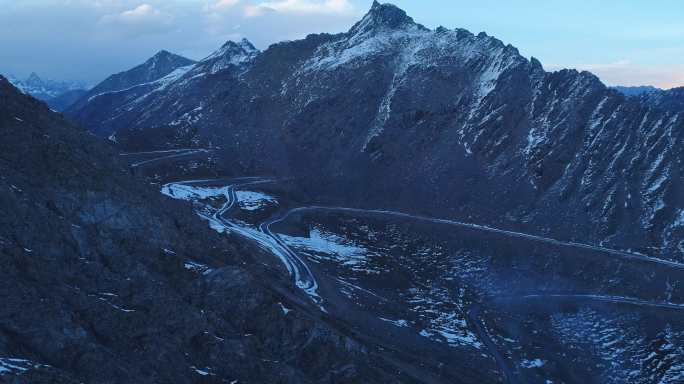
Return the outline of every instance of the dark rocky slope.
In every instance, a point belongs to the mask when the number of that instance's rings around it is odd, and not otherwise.
[[[652,92],[640,95],[640,100],[645,104],[673,112],[684,112],[684,87],[679,87],[664,91]]]
[[[194,145],[221,147],[224,160],[237,173],[273,172],[297,176],[313,193],[341,200],[346,204],[400,209],[521,230],[548,236],[634,250],[669,259],[684,260],[684,196],[680,187],[683,119],[676,109],[665,110],[627,97],[601,83],[592,73],[569,70],[546,72],[537,60],[522,58],[517,49],[483,33],[476,35],[464,30],[426,29],[393,5],[375,3],[369,13],[346,33],[335,35],[313,35],[299,41],[276,44],[260,54],[240,48],[216,52],[227,64],[217,72],[202,64],[170,83],[107,95],[106,105],[96,102],[83,105],[70,115],[100,135],[115,132],[120,143],[131,148],[155,148]]]
[[[163,199],[156,189],[150,188],[119,163],[112,148],[49,111],[46,105],[19,92],[0,76],[0,280],[0,383],[202,383],[413,382],[373,349],[368,349],[350,337],[342,324],[333,326],[305,301],[301,301],[281,272],[262,265],[259,252],[209,231],[188,206]]]

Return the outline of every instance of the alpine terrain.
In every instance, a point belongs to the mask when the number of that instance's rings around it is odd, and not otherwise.
[[[657,383],[684,383],[684,191],[681,187],[684,125],[681,90],[609,88],[591,73],[568,70],[548,72],[537,59],[523,57],[516,48],[482,32],[477,35],[463,29],[425,28],[396,6],[374,1],[369,12],[344,33],[312,35],[259,50],[247,40],[228,41],[212,54],[197,62],[163,51],[137,67],[109,77],[59,115],[0,81],[0,168],[0,241],[5,304],[0,312],[0,382],[177,383]]]
[[[684,260],[682,194],[678,187],[681,170],[681,128],[684,122],[678,110],[655,103],[641,103],[605,86],[592,73],[570,70],[548,73],[537,60],[523,58],[515,48],[485,34],[474,35],[464,30],[426,29],[395,6],[375,3],[369,13],[346,33],[337,35],[312,35],[304,40],[277,44],[259,53],[248,42],[230,43],[180,76],[120,92],[102,95],[68,114],[97,134],[117,136],[124,147],[164,149],[190,145],[218,147],[227,167],[237,174],[261,172],[300,177],[318,195],[337,196],[348,203],[434,214],[576,241],[633,250],[669,260]]]

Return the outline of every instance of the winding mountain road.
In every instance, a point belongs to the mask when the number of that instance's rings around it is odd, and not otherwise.
[[[319,297],[317,293],[318,288],[318,284],[314,276],[309,267],[303,259],[286,244],[281,239],[278,235],[273,233],[271,229],[271,226],[285,220],[283,216],[278,218],[273,218],[263,223],[259,226],[259,230],[273,240],[278,249],[280,249],[290,264],[294,273],[294,278],[298,287],[306,292],[313,297]]]
[[[649,263],[663,265],[671,268],[684,270],[684,263],[676,262],[653,257],[642,254],[608,248],[592,245],[569,241],[565,241],[519,232],[511,231],[483,225],[447,219],[436,218],[393,211],[340,207],[318,206],[305,207],[295,208],[289,211],[284,217],[285,218],[295,213],[309,211],[347,212],[349,213],[388,216],[398,217],[413,220],[422,221],[471,229],[499,234],[510,237],[525,239],[538,242],[561,246],[594,251],[629,260],[634,260]]]
[[[135,156],[143,156],[159,154],[163,156],[137,162],[130,164],[131,167],[135,168],[167,160],[201,154],[206,154],[211,152],[211,149],[175,149],[173,150],[152,151],[144,152],[121,153],[120,156],[126,157]]]
[[[283,221],[295,213],[318,211],[329,212],[337,212],[397,217],[404,219],[424,221],[437,224],[455,226],[489,232],[511,237],[519,238],[556,245],[600,252],[624,259],[657,264],[678,269],[684,269],[684,264],[658,259],[645,255],[573,242],[569,242],[475,224],[452,220],[435,218],[384,210],[372,210],[342,207],[309,206],[292,209],[273,222]],[[594,301],[654,308],[678,310],[684,310],[684,305],[664,302],[654,302],[627,297],[584,294],[539,294],[505,298],[511,301],[547,300],[560,301]],[[507,358],[502,355],[495,343],[491,338],[480,316],[482,310],[481,306],[476,304],[467,311],[466,315],[469,324],[476,333],[498,365],[506,383],[511,384],[517,384],[519,381],[514,371],[509,365]]]
[[[510,384],[517,384],[518,382],[514,373],[510,367],[506,358],[500,353],[498,348],[491,338],[480,318],[481,308],[479,305],[474,305],[466,314],[468,323],[476,333],[478,337],[483,343],[498,365],[502,374],[503,374],[505,381]]]
[[[680,311],[684,311],[684,304],[671,303],[667,302],[655,302],[628,297],[616,296],[609,296],[589,294],[537,294],[533,295],[526,295],[518,297],[513,297],[509,300],[520,301],[548,300],[561,301],[571,301],[575,302],[582,301],[591,301],[618,304],[622,304],[631,306],[657,308],[660,309],[668,309]]]
[[[229,184],[216,189],[217,193],[224,196],[226,201],[221,207],[209,214],[198,211],[199,216],[209,221],[212,228],[221,231],[230,231],[253,241],[262,248],[270,252],[280,259],[294,280],[296,286],[302,290],[319,305],[322,301],[317,292],[318,284],[312,272],[309,267],[298,254],[282,241],[278,235],[273,233],[270,227],[275,224],[284,220],[284,218],[273,218],[259,225],[257,229],[232,221],[224,216],[235,206],[238,201],[235,188],[276,182],[276,179],[264,178],[244,178],[227,182]],[[176,198],[174,191],[175,186],[191,187],[192,185],[208,181],[188,181],[166,184],[162,189],[164,194]],[[210,213],[213,209],[208,205],[203,205]]]
[[[227,201],[218,209],[208,204],[201,204],[201,198],[192,200],[203,205],[198,211],[199,215],[209,221],[213,228],[224,231],[230,231],[251,240],[280,259],[294,280],[296,286],[304,291],[320,306],[323,300],[318,294],[318,282],[304,259],[283,242],[279,235],[272,230],[273,226],[286,221],[293,214],[305,212],[334,212],[384,216],[455,226],[561,246],[594,251],[622,259],[656,264],[678,269],[684,269],[684,264],[655,258],[646,255],[575,242],[571,242],[465,222],[423,216],[385,210],[375,210],[341,207],[311,206],[295,208],[267,220],[255,228],[240,222],[233,221],[226,217],[238,202],[236,189],[240,187],[277,182],[273,179],[256,177],[227,180],[199,180],[171,183],[164,186],[165,194],[173,197],[174,186],[192,187],[197,185],[198,191],[204,189],[198,196],[202,196],[208,188],[215,188],[216,196],[223,195]],[[635,298],[589,294],[530,294],[516,297],[497,298],[492,301],[503,305],[541,300],[580,302],[602,302],[652,308],[675,310],[684,310],[684,305],[664,302],[653,302]],[[507,358],[501,353],[489,334],[481,315],[482,309],[481,304],[475,304],[466,313],[468,324],[476,333],[498,365],[506,383],[516,384],[520,381]]]

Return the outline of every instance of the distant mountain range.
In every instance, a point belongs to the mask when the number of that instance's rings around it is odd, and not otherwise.
[[[650,86],[632,87],[619,87],[612,87],[627,96],[636,97],[645,105],[673,112],[684,112],[684,87],[679,87],[666,90],[661,89]]]
[[[112,75],[89,91],[84,83],[59,81],[43,79],[34,72],[24,80],[13,77],[8,78],[11,83],[23,92],[45,102],[54,110],[63,111],[78,102],[82,105],[94,96],[99,94],[122,90],[157,80],[167,75],[176,69],[193,65],[194,61],[162,50],[143,64],[123,73]]]
[[[86,85],[79,82],[68,82],[51,80],[42,78],[35,73],[31,73],[26,79],[20,79],[13,77],[9,77],[9,81],[21,91],[47,103],[55,110],[62,111],[86,93]]]
[[[644,94],[662,91],[662,89],[651,86],[614,86],[612,88],[627,96],[638,96]]]

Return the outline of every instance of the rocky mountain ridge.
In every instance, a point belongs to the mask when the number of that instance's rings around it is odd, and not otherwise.
[[[317,194],[346,200],[346,204],[371,205],[429,213],[555,237],[633,250],[668,259],[684,259],[684,198],[679,187],[683,115],[633,100],[605,86],[592,73],[569,70],[546,72],[539,61],[522,57],[517,49],[483,33],[476,35],[462,29],[428,29],[418,24],[396,6],[375,2],[367,15],[346,33],[312,35],[303,40],[275,44],[263,52],[246,55],[242,50],[223,52],[229,65],[214,73],[205,68],[151,89],[137,88],[108,96],[106,107],[92,102],[69,115],[101,135],[115,133],[121,145],[139,148],[161,148],[193,144],[219,147],[226,163],[238,173],[268,172],[296,176]]]
[[[684,111],[684,86],[663,91],[649,93],[640,95],[640,99],[644,104],[669,111],[679,113]]]
[[[91,89],[88,93],[84,95],[75,103],[71,105],[67,112],[81,109],[85,105],[91,103],[99,103],[101,97],[113,93],[129,91],[139,86],[144,86],[156,82],[163,78],[168,77],[174,79],[187,71],[196,62],[186,58],[169,52],[165,50],[161,50],[145,62],[129,70],[112,75]]]
[[[638,96],[649,93],[662,91],[662,89],[651,86],[615,86],[611,87],[627,96]]]

